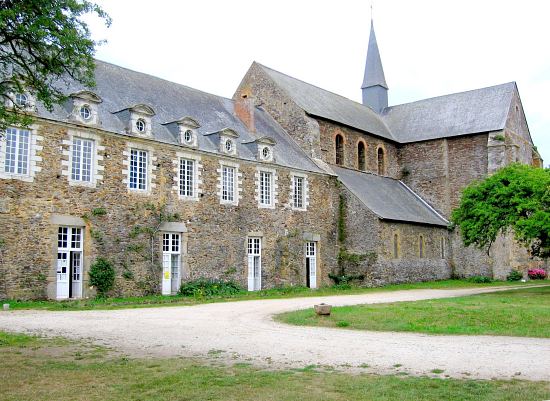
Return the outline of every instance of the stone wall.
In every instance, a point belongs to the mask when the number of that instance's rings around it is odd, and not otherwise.
[[[395,178],[400,178],[401,172],[398,162],[398,154],[397,147],[393,143],[374,136],[368,135],[363,132],[328,121],[320,119],[317,119],[320,130],[320,135],[322,159],[329,164],[335,164],[336,158],[336,152],[335,141],[336,135],[341,135],[344,139],[344,159],[343,166],[354,169],[359,169],[358,160],[358,144],[361,140],[365,146],[365,171],[378,174],[377,152],[380,147],[384,152],[384,170],[382,175],[389,176]]]
[[[101,255],[113,261],[117,272],[116,287],[112,295],[137,295],[160,291],[160,264],[161,256],[160,231],[154,235],[151,264],[151,244],[149,235],[143,232],[157,227],[159,207],[164,204],[164,213],[177,215],[177,220],[185,224],[187,231],[184,235],[185,253],[182,257],[184,280],[202,277],[234,279],[246,287],[247,273],[246,239],[248,235],[262,236],[262,284],[265,289],[278,285],[305,284],[304,239],[312,235],[319,236],[318,251],[318,285],[328,282],[328,271],[336,262],[337,253],[336,236],[338,195],[335,177],[306,171],[309,190],[309,205],[306,211],[292,210],[289,204],[291,169],[269,164],[278,174],[278,202],[274,209],[260,209],[255,198],[255,179],[257,163],[186,149],[201,159],[202,170],[199,201],[180,200],[174,186],[176,152],[183,151],[180,146],[162,144],[145,139],[115,135],[93,130],[101,139],[99,164],[103,170],[103,178],[94,188],[70,185],[62,169],[68,162],[68,127],[43,122],[38,133],[45,138],[43,148],[37,152],[43,160],[33,182],[0,179],[0,215],[1,237],[5,241],[0,260],[0,298],[55,298],[56,278],[57,226],[49,222],[53,214],[78,217],[85,216],[84,251],[84,297],[90,294],[87,280],[90,263]],[[128,141],[147,148],[152,152],[154,177],[150,193],[129,192],[125,183]],[[220,205],[217,186],[220,158],[238,164],[242,179],[242,191],[238,206]],[[106,215],[94,215],[94,209],[104,209]]]
[[[441,227],[385,221],[381,220],[369,210],[350,192],[343,186],[342,195],[345,202],[345,240],[343,246],[348,253],[359,254],[369,254],[374,253],[376,257],[374,263],[368,258],[356,265],[349,264],[345,274],[364,275],[363,285],[373,286],[397,283],[446,279],[451,277],[451,271],[450,256],[451,252],[449,232],[445,227]],[[398,234],[398,256],[394,255],[394,234]],[[424,255],[420,258],[419,251],[419,240],[422,235]],[[442,254],[441,243],[444,239],[444,254]]]

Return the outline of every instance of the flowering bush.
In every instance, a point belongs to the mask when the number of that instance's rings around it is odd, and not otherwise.
[[[532,269],[528,270],[528,277],[533,280],[539,279],[541,280],[546,278],[547,277],[547,273],[542,269]]]

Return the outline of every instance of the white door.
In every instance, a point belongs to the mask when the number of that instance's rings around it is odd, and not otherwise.
[[[306,242],[306,281],[309,288],[316,288],[317,286],[316,272],[317,268],[316,261],[316,242]]]
[[[56,270],[57,284],[56,299],[78,298],[82,298],[82,280],[83,258],[83,232],[82,228],[72,227],[58,227],[58,240],[57,263]]]
[[[163,233],[163,261],[162,284],[162,295],[169,295],[176,294],[179,290],[181,279],[181,235],[178,233]]]
[[[247,248],[248,258],[248,291],[256,291],[261,289],[261,238],[251,237],[253,238],[248,238]]]
[[[57,269],[56,273],[57,279],[57,290],[56,299],[65,299],[69,298],[69,272],[68,274],[69,267],[68,263],[69,261],[68,256],[68,252],[58,252],[57,257]]]

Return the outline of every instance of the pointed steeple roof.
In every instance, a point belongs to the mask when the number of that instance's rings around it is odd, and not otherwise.
[[[362,89],[378,85],[388,89],[388,87],[386,83],[383,69],[380,55],[378,47],[372,19],[371,20],[371,25],[368,48],[364,77],[363,83],[361,87]]]

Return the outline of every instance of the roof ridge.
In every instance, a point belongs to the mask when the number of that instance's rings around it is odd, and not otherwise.
[[[462,91],[445,94],[426,98],[404,103],[389,106],[382,111],[388,110],[392,108],[411,104],[418,103],[435,99],[447,97],[471,92],[479,91],[488,89],[493,88],[510,85],[517,85],[515,81],[509,81],[509,82],[478,88]]]

